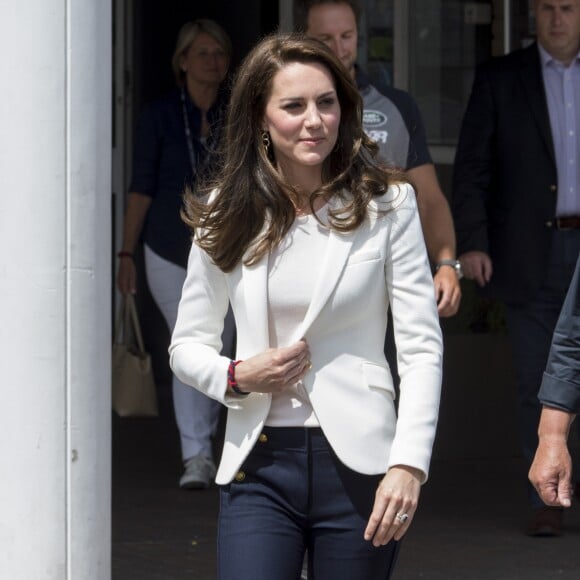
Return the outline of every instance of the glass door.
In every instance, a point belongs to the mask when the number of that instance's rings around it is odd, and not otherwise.
[[[490,1],[468,2],[460,0],[409,0],[408,90],[414,96],[423,115],[430,144],[450,147],[456,144],[466,102],[471,91],[474,70],[477,63],[491,57],[491,37],[492,7]]]
[[[395,67],[394,54],[394,46],[396,33],[395,18],[395,0],[365,0],[359,28],[359,44],[358,59],[359,63],[369,75],[376,88],[380,91],[382,87],[395,85],[394,71]]]
[[[434,156],[442,162],[451,163],[465,105],[469,96],[476,64],[491,56],[493,11],[492,0],[467,1],[463,0],[365,0],[360,37],[359,62],[368,71],[374,85],[379,89],[386,84],[407,90],[415,99],[423,115],[429,142]]]
[[[533,12],[533,8],[534,0],[506,0],[509,5],[508,9],[509,11],[508,40],[508,45],[511,50],[525,47],[535,40],[535,20]]]

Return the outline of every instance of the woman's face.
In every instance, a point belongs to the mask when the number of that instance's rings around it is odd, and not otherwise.
[[[333,149],[337,140],[341,111],[332,75],[326,67],[317,63],[301,63],[296,62],[287,65],[273,76],[272,89],[266,105],[263,123],[263,129],[269,132],[278,168],[287,178],[305,171],[315,169],[321,174],[323,163]]]
[[[181,66],[186,75],[188,81],[200,84],[220,84],[226,76],[229,64],[229,58],[221,45],[209,34],[202,32],[193,41],[182,57]]]

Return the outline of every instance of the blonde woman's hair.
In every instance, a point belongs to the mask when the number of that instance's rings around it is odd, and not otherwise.
[[[215,21],[208,19],[198,19],[184,24],[178,32],[175,49],[171,60],[172,68],[177,84],[181,86],[184,83],[185,75],[181,68],[181,60],[195,39],[202,33],[208,34],[220,45],[231,61],[232,47],[230,38],[226,31]]]

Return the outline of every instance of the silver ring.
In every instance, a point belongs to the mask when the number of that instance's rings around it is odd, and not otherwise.
[[[403,524],[406,522],[409,517],[410,516],[406,513],[397,513],[396,515],[396,519],[399,520],[400,523]]]

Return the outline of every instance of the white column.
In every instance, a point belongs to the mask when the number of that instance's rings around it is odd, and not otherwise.
[[[24,2],[4,2],[0,24],[0,76],[3,80],[0,113],[0,541],[0,578],[62,580],[105,580],[110,577],[110,275],[111,33],[111,3],[88,0],[28,0]]]

